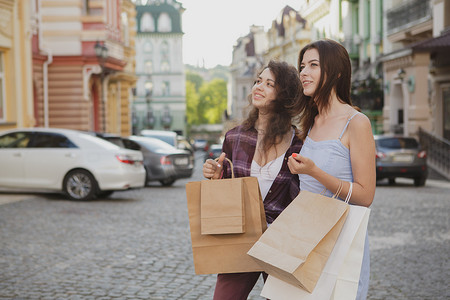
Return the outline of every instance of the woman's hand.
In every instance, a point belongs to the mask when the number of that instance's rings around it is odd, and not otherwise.
[[[203,174],[205,178],[212,179],[218,179],[221,177],[221,173],[223,169],[223,162],[225,158],[226,154],[222,153],[219,157],[218,161],[217,162],[214,160],[210,159],[206,160],[203,166]]]
[[[293,153],[288,159],[288,166],[292,174],[304,174],[311,175],[311,174],[316,166],[314,162],[310,159],[306,157],[300,155],[296,153]]]

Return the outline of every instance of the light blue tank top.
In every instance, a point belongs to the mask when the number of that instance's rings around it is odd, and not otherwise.
[[[313,161],[317,167],[331,175],[336,177],[344,181],[353,182],[353,176],[349,149],[342,144],[341,139],[352,118],[360,112],[357,112],[349,118],[338,139],[321,141],[316,142],[309,137],[309,131],[300,152],[301,155],[307,157]],[[370,270],[370,259],[368,235],[366,233],[366,238],[362,265],[356,300],[361,300],[366,299],[368,291]],[[299,174],[300,184],[300,190],[305,190],[316,193],[321,193],[325,188],[321,183],[309,175],[303,174]],[[325,195],[331,197],[334,193],[326,189]]]
[[[338,139],[321,141],[316,142],[309,137],[309,132],[301,149],[300,154],[311,159],[317,167],[329,174],[338,178],[344,181],[353,182],[353,176],[350,157],[350,151],[342,144],[341,139],[352,118],[360,112],[357,112],[349,118]],[[300,184],[300,190],[305,190],[316,193],[321,193],[325,187],[318,181],[309,175],[303,174],[299,174]],[[327,189],[325,195],[330,197],[334,194]]]

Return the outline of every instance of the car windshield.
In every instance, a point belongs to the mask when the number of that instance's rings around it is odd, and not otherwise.
[[[411,138],[384,138],[377,140],[377,145],[380,147],[392,149],[414,149],[418,148],[418,143],[415,139]]]
[[[147,138],[143,137],[141,138],[133,138],[132,140],[136,141],[142,144],[152,152],[156,152],[160,150],[175,151],[176,151],[176,148],[169,144],[163,141],[156,138]]]

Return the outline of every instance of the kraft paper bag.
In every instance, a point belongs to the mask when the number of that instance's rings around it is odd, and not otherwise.
[[[284,210],[255,244],[248,253],[261,265],[266,273],[291,284],[299,287],[311,293],[315,286],[331,253],[345,222],[349,209],[349,204],[339,200],[322,195],[305,191],[301,191],[288,207]]]
[[[337,241],[313,292],[310,293],[299,287],[292,285],[273,276],[269,275],[264,285],[261,296],[274,300],[348,300],[355,299],[357,294],[358,285],[364,250],[365,239],[369,217],[370,209],[364,207],[351,205],[347,218]]]
[[[261,196],[258,182],[256,177],[242,177],[244,200],[245,232],[238,234],[223,234],[205,235],[201,234],[201,205],[200,201],[201,197],[201,182],[190,182],[186,184],[187,201],[191,239],[194,265],[196,274],[207,274],[228,273],[251,272],[262,271],[261,266],[254,261],[251,257],[246,254],[253,245],[260,237],[267,227],[263,202]]]
[[[201,234],[220,234],[243,233],[245,229],[243,181],[243,178],[230,178],[232,179],[206,180],[201,181]]]

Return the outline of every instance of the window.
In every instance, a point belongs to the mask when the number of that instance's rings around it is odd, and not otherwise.
[[[4,67],[3,56],[4,58],[3,52],[0,51],[0,121],[5,121],[6,117],[5,106],[5,100],[6,102],[5,95],[5,80],[4,75],[5,75],[4,71]]]
[[[147,41],[146,43],[145,41],[144,48],[144,52],[149,53],[149,54],[152,53],[153,47],[151,43],[152,42]]]
[[[127,46],[129,46],[129,26],[127,13],[123,12],[121,14],[122,31],[122,35],[124,43]]]
[[[153,32],[155,31],[154,20],[150,13],[144,13],[142,16],[141,20],[141,24],[140,28],[141,32]]]
[[[170,32],[172,31],[171,20],[168,14],[166,13],[161,13],[158,19],[158,31],[161,32]]]
[[[153,72],[153,64],[151,60],[149,60],[145,62],[145,73],[150,74]]]
[[[169,46],[167,42],[168,41],[163,41],[160,48],[161,58],[163,60],[169,60],[170,53]]]
[[[161,72],[169,72],[170,70],[170,66],[168,61],[162,61],[161,64]]]
[[[63,135],[55,133],[47,133],[41,132],[43,133],[36,133],[30,147],[35,148],[77,148],[68,138]]]
[[[170,95],[170,83],[168,81],[164,81],[162,84],[162,94],[163,96],[167,96]]]
[[[32,134],[31,132],[13,132],[0,137],[0,148],[26,148],[31,140]]]

